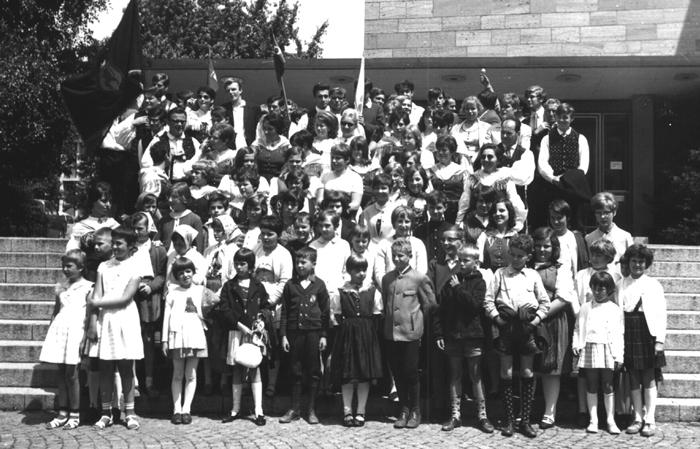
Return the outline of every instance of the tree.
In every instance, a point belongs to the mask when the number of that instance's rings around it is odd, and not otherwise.
[[[56,84],[65,77],[85,69],[83,58],[95,52],[96,44],[90,37],[87,28],[97,12],[105,7],[106,0],[12,0],[0,16],[0,93],[0,160],[0,211],[0,235],[41,235],[44,231],[45,217],[37,200],[50,203],[55,202],[58,194],[58,176],[66,165],[64,156],[71,153],[77,139]]]
[[[212,57],[228,59],[247,58],[271,58],[274,52],[271,37],[273,32],[282,49],[294,46],[295,52],[288,55],[303,58],[315,58],[321,56],[321,40],[328,26],[327,22],[323,23],[309,42],[304,44],[298,36],[296,25],[298,18],[298,3],[291,4],[286,0],[277,0],[273,3],[266,0],[142,0],[140,4],[141,9],[144,56],[159,59],[185,58],[204,59],[211,53]]]

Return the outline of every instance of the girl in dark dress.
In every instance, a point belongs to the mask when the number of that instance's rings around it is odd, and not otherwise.
[[[355,426],[363,426],[365,421],[364,415],[371,381],[382,377],[382,363],[378,339],[373,322],[373,315],[381,313],[381,305],[376,299],[375,286],[363,287],[364,280],[367,274],[368,263],[366,259],[353,254],[346,260],[346,268],[351,280],[339,289],[340,299],[340,311],[336,311],[336,319],[340,323],[333,348],[331,360],[331,372],[334,383],[342,386],[344,417],[343,424],[348,427]],[[357,387],[357,408],[354,418],[352,412],[352,403],[355,386]]]

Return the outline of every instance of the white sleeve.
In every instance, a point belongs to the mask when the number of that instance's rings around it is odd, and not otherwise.
[[[476,244],[477,247],[479,251],[479,260],[482,264],[484,261],[484,252],[486,241],[486,233],[482,232],[477,239]]]
[[[582,134],[579,133],[579,160],[580,158],[579,169],[586,173],[588,172],[589,166],[589,161],[590,157],[589,146],[586,137]]]
[[[470,176],[465,174],[463,177],[464,178],[463,185],[463,191],[458,202],[458,210],[456,218],[456,223],[458,224],[462,223],[467,212],[469,208],[471,199],[470,197],[471,193],[471,183]]]
[[[516,185],[525,186],[529,185],[534,180],[535,162],[533,153],[527,149],[522,155],[520,160],[514,162],[513,166],[511,168],[511,178]]]
[[[516,224],[515,229],[519,231],[519,230],[523,229],[525,221],[527,217],[527,211],[523,202],[517,192],[515,185],[512,181],[508,181],[506,185],[506,191],[508,199],[510,200],[514,208],[516,216],[515,218]]]
[[[520,146],[521,146],[527,150],[530,150],[531,145],[532,129],[529,125],[521,124],[520,134],[518,142]],[[534,156],[533,159],[534,161]]]
[[[148,168],[154,165],[151,155],[150,151],[154,144],[158,143],[159,137],[155,136],[148,145],[146,149],[143,154],[141,161],[141,168]]]
[[[545,180],[551,183],[554,179],[554,175],[553,170],[549,163],[549,137],[547,134],[542,140],[540,144],[540,150],[538,160],[538,168],[539,172]]]

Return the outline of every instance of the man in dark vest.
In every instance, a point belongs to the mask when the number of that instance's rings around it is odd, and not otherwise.
[[[200,143],[195,139],[191,137],[187,137],[184,132],[187,122],[187,116],[185,110],[179,107],[168,111],[167,128],[159,134],[155,136],[144,153],[142,159],[142,167],[147,168],[152,167],[154,163],[151,151],[157,144],[162,151],[167,145],[166,157],[168,170],[167,171],[168,177],[172,182],[185,181],[191,169],[193,163],[197,161],[201,157]]]
[[[591,195],[587,180],[585,176],[588,170],[590,156],[587,138],[571,127],[574,119],[574,108],[566,103],[562,103],[555,112],[556,126],[541,140],[538,158],[538,172],[547,183],[548,191],[537,200],[538,206],[545,213],[550,202],[554,199],[560,198],[566,200],[571,205],[574,224],[580,226],[583,218],[577,213],[581,204],[585,204],[589,200]]]
[[[239,149],[250,145],[256,139],[256,131],[259,115],[259,108],[252,105],[248,105],[245,99],[242,98],[243,90],[243,80],[236,77],[231,77],[224,80],[224,85],[232,100],[221,105],[227,110],[227,118],[229,122],[234,128],[236,134],[235,141],[235,149]]]
[[[519,143],[521,123],[513,116],[505,116],[501,124],[501,143],[497,146],[503,155],[502,160],[502,166],[507,167],[510,172],[510,177],[516,185],[516,189],[526,207],[528,207],[526,188],[533,181],[535,172],[535,162],[533,154],[530,150],[524,148]]]

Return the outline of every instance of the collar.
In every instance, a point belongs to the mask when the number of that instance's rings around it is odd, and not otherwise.
[[[319,112],[326,111],[330,111],[330,106],[327,106],[327,107],[323,109],[319,108],[316,106],[314,106],[317,113]]]
[[[240,98],[239,103],[238,105],[233,105],[232,103],[232,109],[241,108],[245,107],[247,103],[245,102],[247,101],[242,98]]]
[[[169,140],[173,141],[182,140],[184,139],[184,132],[180,137],[176,137],[171,134],[169,130],[167,132],[167,136]]]
[[[410,265],[410,264],[400,272],[398,273],[400,278],[406,275],[408,271],[410,271],[412,269]]]
[[[315,283],[317,278],[316,277],[315,273],[312,273],[305,279],[296,278],[297,283],[299,283],[299,285],[302,281],[307,280],[312,284]]]
[[[188,209],[183,210],[185,211],[179,212],[175,212],[171,210],[170,212],[170,216],[175,219],[179,219],[191,213],[192,212]]]
[[[523,270],[525,269],[519,270],[520,271],[514,269],[512,266],[508,265],[506,268],[506,270],[507,274],[512,276],[519,275],[524,275]]]
[[[566,132],[563,132],[557,128],[556,129],[560,136],[567,136],[571,134],[572,129],[573,128],[569,127]]]

